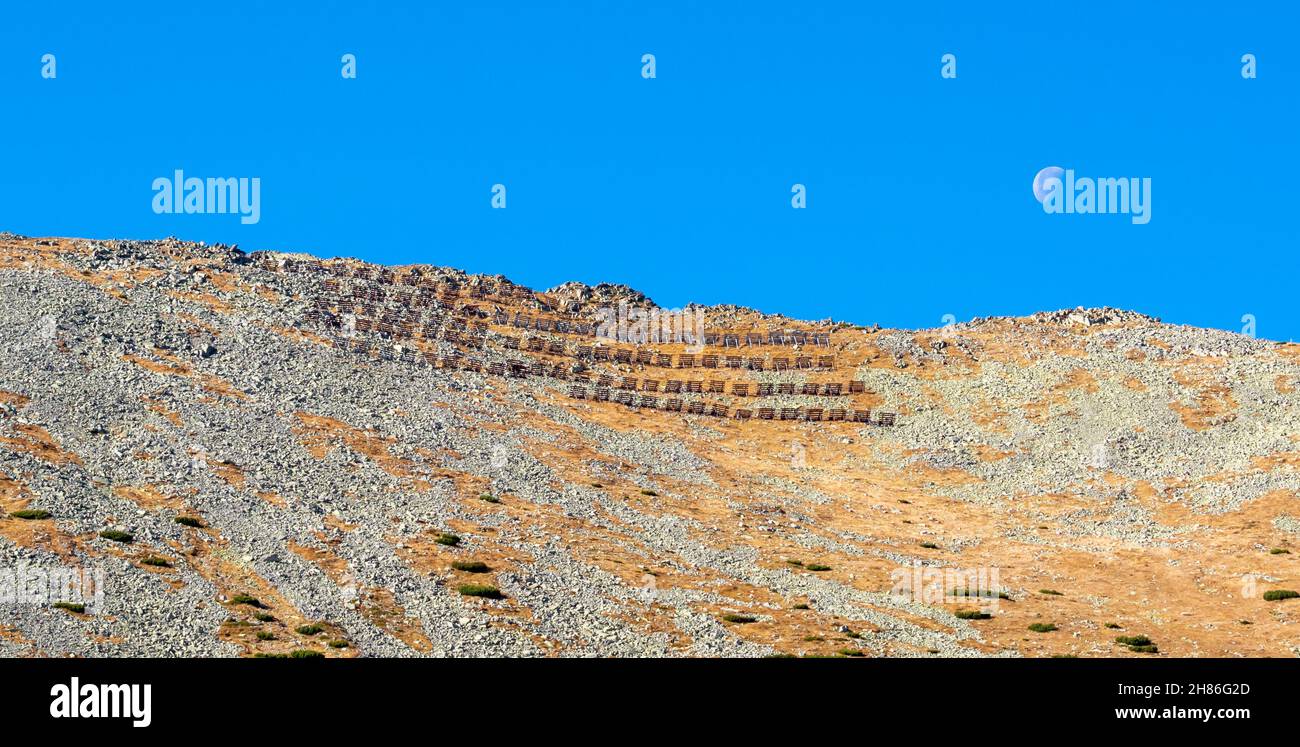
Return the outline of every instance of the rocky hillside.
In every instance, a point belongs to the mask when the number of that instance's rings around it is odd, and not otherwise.
[[[1300,652],[1300,604],[1266,593],[1300,588],[1300,423],[1295,403],[1300,347],[1168,324],[1129,311],[1084,309],[910,331],[793,321],[731,306],[702,309],[701,339],[609,340],[595,334],[601,315],[619,304],[648,309],[651,301],[630,287],[567,284],[546,293],[445,268],[380,266],[184,243],[0,237],[0,654],[10,656],[252,656],[314,651],[330,656],[752,656],[768,654],[874,656],[1288,656]],[[38,594],[61,568],[78,571],[79,587]]]

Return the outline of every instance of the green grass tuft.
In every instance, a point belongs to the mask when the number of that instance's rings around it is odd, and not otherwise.
[[[457,535],[445,532],[440,532],[435,538],[435,542],[442,545],[451,546],[456,546],[460,544],[461,538]]]
[[[1040,594],[1056,596],[1064,596],[1063,593],[1053,589],[1040,589],[1039,592]]]
[[[102,538],[116,542],[127,543],[132,542],[134,538],[132,534],[128,532],[117,530],[103,530],[98,534]]]
[[[164,558],[150,555],[141,560],[142,564],[155,567],[163,567],[167,568],[172,567],[171,562]]]
[[[49,519],[51,516],[50,512],[40,509],[22,509],[11,512],[10,516],[14,518],[26,520],[40,520]]]
[[[1293,590],[1279,589],[1281,590],[1272,590],[1264,592],[1263,599],[1266,601],[1278,601],[1300,597],[1300,594]]]
[[[205,524],[200,518],[191,516],[178,516],[174,518],[175,523],[185,526],[196,528],[204,528]]]
[[[727,622],[742,624],[752,623],[756,621],[755,617],[748,615],[730,613],[722,615],[721,619]]]
[[[268,613],[260,612],[254,614],[253,617],[260,622],[268,623],[269,622],[273,622],[277,619],[272,615]]]
[[[451,566],[454,570],[475,573],[485,573],[491,570],[489,566],[485,563],[480,561],[452,561]]]
[[[646,496],[657,497],[658,495],[657,491],[647,489],[643,489],[639,491],[641,494]]]
[[[276,638],[275,634],[268,631],[257,631],[256,636],[259,640],[266,641],[273,640]]]
[[[332,640],[328,642],[328,646],[332,648],[338,649],[349,648],[349,643],[345,640],[337,639],[339,640]]]
[[[246,594],[238,594],[231,597],[231,602],[235,604],[239,604],[251,606],[257,608],[264,608],[264,605],[256,598]]]
[[[458,588],[459,593],[463,595],[491,599],[502,599],[506,597],[496,586],[482,584],[461,584]]]
[[[831,570],[830,566],[818,563],[809,563],[803,567],[807,570],[816,572],[827,571]]]
[[[809,610],[810,606],[806,603],[797,603],[792,606],[792,609],[799,610]]]
[[[490,503],[497,504],[501,503],[501,500],[497,497],[491,494],[486,494],[486,493],[479,496],[480,500]]]
[[[938,545],[932,542],[927,541],[920,543],[920,547],[928,549],[939,549]]]
[[[317,623],[312,623],[299,626],[295,629],[297,633],[308,636],[315,635],[323,631],[324,627]]]
[[[290,651],[289,658],[324,658],[324,654],[322,652],[311,650],[298,649],[291,652]]]
[[[1059,630],[1053,623],[1033,623],[1028,626],[1028,629],[1034,632],[1041,633],[1045,633]]]
[[[52,607],[57,609],[61,609],[80,614],[85,612],[85,604],[61,601],[53,604]]]
[[[840,656],[847,657],[862,657],[866,655],[861,650],[853,649],[849,649],[841,649],[837,652]]]
[[[957,610],[954,614],[958,619],[971,620],[982,620],[991,618],[990,614],[976,610],[966,610]]]
[[[1273,548],[1270,550],[1270,554],[1275,555],[1290,554],[1290,550],[1283,548]]]

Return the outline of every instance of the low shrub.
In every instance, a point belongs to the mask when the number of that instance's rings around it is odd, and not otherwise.
[[[164,558],[157,556],[148,556],[141,560],[142,564],[155,567],[172,567],[171,562]]]
[[[52,607],[57,609],[61,609],[80,614],[85,612],[85,604],[61,601],[53,604]]]
[[[185,526],[195,528],[204,528],[205,524],[200,518],[191,516],[178,516],[174,518],[175,523]]]
[[[452,561],[451,566],[454,570],[473,573],[485,573],[490,571],[490,567],[486,563],[479,561]]]
[[[299,626],[295,629],[297,633],[308,636],[315,635],[323,631],[324,627],[317,623],[312,623]]]
[[[251,606],[257,608],[264,608],[264,605],[255,597],[245,594],[238,594],[231,597],[231,603]]]
[[[1116,642],[1124,645],[1133,646],[1142,646],[1149,645],[1153,642],[1146,635],[1136,635],[1134,636],[1120,636],[1115,638]]]
[[[975,610],[957,610],[954,614],[958,619],[971,620],[982,620],[991,618],[991,614]]]
[[[1264,592],[1263,599],[1266,601],[1278,601],[1300,597],[1300,594],[1293,590],[1279,589],[1281,590],[1272,590]]]
[[[99,537],[109,540],[122,543],[130,543],[134,539],[131,533],[119,530],[104,530],[99,533]]]
[[[1028,629],[1034,632],[1041,633],[1045,633],[1059,630],[1053,623],[1033,623],[1028,626]]]
[[[435,542],[442,545],[449,546],[456,546],[460,544],[461,538],[457,535],[445,532],[440,532],[435,538]]]
[[[40,509],[22,509],[11,512],[10,516],[14,518],[26,520],[40,520],[49,519],[51,516],[50,512]]]

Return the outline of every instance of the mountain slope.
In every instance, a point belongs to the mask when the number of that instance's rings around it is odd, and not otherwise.
[[[569,284],[541,294],[497,278],[432,267],[395,268],[182,243],[0,238],[0,565],[24,574],[73,567],[102,582],[103,596],[82,613],[53,607],[54,597],[0,604],[0,655],[275,655],[308,648],[331,655],[624,656],[814,654],[860,651],[869,656],[1000,655],[1293,655],[1300,646],[1291,630],[1297,602],[1263,600],[1265,590],[1297,588],[1295,547],[1300,520],[1295,384],[1300,380],[1300,347],[1168,324],[1131,312],[1097,308],[982,320],[930,331],[885,330],[791,320],[736,307],[698,308],[709,343],[603,341],[586,328],[623,302],[648,308],[650,301],[628,287]],[[955,597],[953,579],[975,576],[1006,598]],[[1117,635],[1148,635],[1160,653],[1140,653],[1113,641]],[[464,585],[494,587],[501,599],[461,594]],[[131,534],[127,543],[100,536],[107,529]]]

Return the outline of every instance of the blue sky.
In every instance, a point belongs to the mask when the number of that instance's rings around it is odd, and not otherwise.
[[[540,289],[568,280],[628,282],[669,308],[693,302],[736,303],[799,317],[910,327],[938,326],[946,313],[960,319],[1086,305],[1130,307],[1175,322],[1240,330],[1242,314],[1254,314],[1262,338],[1300,338],[1294,295],[1300,85],[1294,4],[1127,3],[747,2],[244,3],[9,3],[0,18],[0,86],[7,106],[1,120],[0,229],[31,235],[189,239],[397,263],[423,262],[499,274]],[[1033,198],[1031,179],[1050,164],[1087,176],[1152,178],[1152,220],[1142,226],[1121,215],[1047,215]],[[261,221],[243,226],[235,215],[157,215],[152,210],[152,181],[179,168],[192,176],[261,178]],[[957,79],[939,76],[944,53],[957,55]],[[491,209],[491,186],[507,186],[507,209]],[[1258,78],[1242,79],[1240,58],[1257,55]],[[357,79],[340,76],[342,54],[357,56]],[[807,209],[789,204],[794,183],[807,185]],[[40,58],[57,57],[57,79],[42,79]],[[656,55],[657,78],[640,77],[644,53]]]

